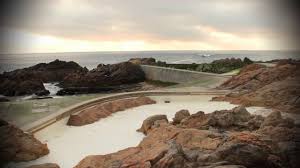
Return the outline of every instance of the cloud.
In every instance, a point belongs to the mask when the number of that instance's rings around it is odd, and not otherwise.
[[[107,41],[142,40],[155,43],[155,42],[170,41],[213,43],[216,45],[239,43],[238,41],[223,40],[228,36],[215,37],[212,32],[230,35],[237,37],[232,39],[239,40],[248,39],[264,39],[270,43],[272,39],[277,40],[286,38],[287,34],[287,28],[291,23],[286,19],[282,20],[285,16],[277,11],[278,9],[273,5],[274,1],[266,0],[197,0],[89,0],[28,0],[18,1],[17,5],[13,4],[14,0],[9,2],[2,18],[5,27],[23,30],[32,33],[53,36],[72,40],[103,41]]]

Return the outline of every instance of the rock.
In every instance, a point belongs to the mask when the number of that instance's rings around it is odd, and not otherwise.
[[[10,100],[4,97],[0,97],[0,102],[9,102]]]
[[[225,58],[227,59],[222,59],[213,61],[213,62],[208,64],[208,63],[199,64],[197,68],[195,69],[198,71],[206,72],[219,73],[219,74],[222,73],[230,72],[230,71],[241,68],[249,64],[251,64],[253,63],[250,59],[246,58],[242,61],[241,59],[237,58]]]
[[[236,144],[228,144],[224,145],[216,152],[218,157],[219,157],[224,160],[235,164],[242,165],[248,167],[255,167],[259,168],[260,167],[265,168],[263,167],[268,167],[268,161],[267,163],[268,158],[268,154],[262,149],[258,146],[250,144],[238,143]]]
[[[142,141],[137,147],[129,148],[122,150],[118,152],[106,155],[97,155],[89,156],[80,161],[76,168],[100,167],[101,168],[111,167],[113,164],[118,167],[159,167],[164,168],[179,167],[177,168],[192,166],[190,165],[197,166],[197,162],[195,161],[188,160],[185,150],[187,148],[194,148],[201,147],[205,148],[205,142],[209,143],[213,134],[206,131],[191,129],[184,130],[185,134],[181,135],[180,134],[183,129],[177,128],[172,125],[163,125],[153,129]],[[189,144],[185,144],[185,142],[192,142]],[[189,141],[190,138],[193,138],[193,141]],[[201,144],[202,139],[204,142]],[[202,135],[207,137],[201,137]],[[193,135],[198,132],[198,134]],[[194,154],[197,155],[197,152]],[[183,138],[187,137],[187,139]],[[184,136],[189,135],[191,136]]]
[[[14,80],[4,79],[4,82],[0,83],[0,93],[6,96],[16,96],[33,94],[37,92],[45,92],[46,90],[44,87],[43,83],[41,81],[33,79],[32,80],[30,79],[22,81]]]
[[[185,167],[185,162],[187,162],[185,155],[181,146],[182,145],[175,143],[177,142],[173,140],[169,140],[171,141],[168,141],[168,145],[169,145],[168,149],[164,155],[162,156],[164,157],[159,158],[159,160],[152,165],[150,166],[155,167],[162,167],[160,168],[167,167],[180,168]]]
[[[181,125],[190,128],[207,129],[211,127],[213,127],[221,129],[248,129],[247,124],[247,123],[251,118],[251,117],[250,113],[246,110],[244,106],[241,106],[234,108],[231,110],[224,110],[216,111],[212,113],[208,114],[206,114],[203,112],[199,112],[188,117],[181,121]]]
[[[211,119],[208,114],[207,116],[204,112],[200,111],[194,114],[193,114],[186,118],[181,121],[181,125],[182,125],[188,128],[207,129],[211,125],[215,125],[215,120]]]
[[[255,131],[258,133],[262,135],[268,136],[271,139],[276,142],[285,141],[293,141],[297,132],[297,128],[278,127],[271,126],[265,126]],[[299,131],[298,132],[299,134]]]
[[[139,65],[134,64],[130,62],[123,62],[121,63],[108,65],[104,65],[98,66],[98,68],[92,70],[86,73],[73,73],[66,76],[63,80],[61,84],[64,87],[88,87],[101,88],[121,85],[124,84],[131,84],[135,83],[142,82],[145,80],[145,75],[143,71]]]
[[[251,116],[251,115],[246,109],[244,106],[240,106],[233,108],[232,114],[233,112],[235,122],[246,122],[250,120]]]
[[[138,131],[144,133],[146,135],[147,135],[149,130],[151,130],[151,129],[155,124],[155,122],[162,120],[167,122],[168,124],[168,120],[166,115],[153,115],[155,116],[151,116],[144,120],[142,125],[141,128],[136,131]]]
[[[294,127],[294,121],[290,119],[283,119],[281,115],[281,112],[277,111],[275,111],[273,112],[265,118],[264,122],[261,125],[261,127],[270,126],[275,126],[286,127],[290,128]]]
[[[265,67],[261,65],[253,64],[247,66],[242,69],[238,75],[233,77],[222,84],[219,88],[222,89],[233,89],[232,93],[222,97],[214,98],[214,100],[219,101],[228,101],[235,104],[242,104],[246,106],[262,106],[271,108],[291,113],[298,113],[300,110],[300,97],[299,99],[300,91],[300,66],[299,61],[291,62],[289,61],[283,64],[278,64],[273,67]]]
[[[247,168],[245,166],[239,165],[221,165],[219,166],[212,166],[214,167],[209,166],[209,167],[205,167],[206,168],[212,167],[210,168]]]
[[[49,151],[46,144],[43,144],[39,141],[32,135],[24,133],[23,131],[12,125],[3,120],[0,120],[0,132],[1,136],[0,143],[0,163],[3,163],[11,161],[19,162],[20,161],[28,161],[36,159],[45,155],[49,153]]]
[[[68,88],[64,88],[58,91],[58,92],[55,94],[60,96],[67,95],[72,95],[81,94],[98,93],[107,93],[114,90],[118,90],[120,88],[118,87],[66,87]]]
[[[49,63],[41,63],[31,67],[22,69],[18,69],[10,72],[5,72],[0,75],[0,80],[2,81],[0,84],[0,94],[7,96],[18,96],[32,94],[36,94],[34,93],[46,95],[47,91],[43,85],[43,83],[52,82],[58,82],[63,80],[63,78],[69,74],[80,72],[86,73],[88,70],[85,68],[83,68],[76,63],[71,61],[72,62],[68,62],[57,60]]]
[[[153,104],[157,103],[153,100],[147,97],[137,97],[139,98],[134,98],[122,99],[100,104],[95,105],[89,108],[86,108],[78,113],[79,114],[74,114],[70,115],[67,125],[78,126],[87,125],[85,124],[90,124],[97,121],[102,118],[104,118],[116,112],[126,110],[126,109],[140,106],[149,104]]]
[[[282,142],[278,143],[279,148],[282,156],[284,156],[284,158],[286,161],[285,165],[289,165],[289,167],[294,168],[298,168],[300,166],[300,162],[298,157],[300,153],[299,140],[299,139],[294,140],[296,141],[290,141]]]
[[[154,65],[156,62],[157,61],[153,58],[132,58],[127,62],[130,62],[134,64],[143,65]]]
[[[184,148],[192,149],[211,150],[215,150],[223,143],[224,137],[223,135],[207,130],[187,129],[182,129],[177,135],[175,139],[177,143],[181,144]]]
[[[27,167],[28,168],[60,168],[57,164],[53,163],[44,163],[46,164],[34,165]]]
[[[190,116],[190,114],[188,110],[181,110],[177,112],[176,113],[174,119],[173,117],[173,122],[174,124],[178,124],[185,118]]]
[[[46,96],[50,94],[51,93],[47,90],[43,90],[35,92],[35,95],[40,96]]]
[[[246,57],[243,59],[243,63],[247,65],[250,65],[254,63],[253,61]]]
[[[256,115],[250,119],[246,124],[249,130],[252,131],[256,130],[260,128],[262,123],[263,123],[264,119],[265,118],[260,115]]]
[[[268,167],[276,168],[281,167],[291,167],[292,164],[297,165],[297,148],[293,147],[298,145],[281,144],[279,148],[276,141],[274,141],[266,135],[259,133],[259,130],[252,132],[247,130],[242,132],[225,128],[221,132],[218,128],[205,130],[198,127],[200,125],[215,124],[219,123],[218,119],[211,117],[221,115],[223,119],[226,112],[227,113],[241,122],[248,122],[256,116],[248,116],[248,113],[243,106],[229,110],[217,111],[210,114],[205,114],[204,112],[200,112],[193,114],[186,118],[179,124],[175,125],[168,123],[165,115],[161,115],[157,117],[150,117],[143,122],[142,129],[148,130],[146,136],[138,146],[125,149],[111,154],[103,155],[98,155],[88,156],[78,163],[77,168],[83,168],[98,167],[102,168],[111,167],[129,167],[127,168],[141,167],[174,168],[172,167],[185,168],[192,168],[196,167],[213,168],[218,167],[220,168],[255,167],[259,168]],[[295,135],[295,131],[287,134],[291,136]],[[284,139],[288,142],[293,142],[292,139]],[[282,128],[291,129],[286,127],[276,127]]]
[[[240,70],[239,74],[245,74],[251,72],[251,71],[255,71],[259,69],[263,69],[267,67],[261,64],[250,64],[244,67]]]

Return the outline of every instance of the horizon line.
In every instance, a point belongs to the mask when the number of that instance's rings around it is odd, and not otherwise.
[[[27,54],[51,54],[68,53],[95,53],[100,52],[98,53],[111,52],[154,52],[161,51],[168,52],[189,51],[224,51],[300,51],[300,49],[279,49],[261,50],[251,49],[233,50],[225,50],[221,49],[207,50],[178,50],[174,49],[176,50],[129,50],[125,51],[121,50],[103,51],[69,51],[63,52],[65,51],[57,52],[27,52],[9,53],[0,53],[0,55],[10,55]]]

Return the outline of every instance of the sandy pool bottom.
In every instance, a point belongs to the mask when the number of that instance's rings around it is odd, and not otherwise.
[[[135,131],[142,125],[143,120],[150,116],[157,114],[166,114],[169,120],[172,120],[176,112],[182,109],[186,109],[190,111],[191,114],[201,111],[208,113],[215,111],[215,110],[230,109],[236,106],[226,102],[216,102],[210,101],[213,96],[206,95],[196,96],[151,96],[151,98],[157,101],[157,104],[147,105],[138,107],[115,113],[111,116],[94,123],[80,127],[68,126],[66,124],[68,118],[62,120],[36,133],[34,136],[44,143],[47,143],[50,153],[47,155],[34,161],[17,163],[11,163],[6,167],[26,167],[32,165],[46,163],[57,163],[62,168],[69,168],[73,167],[86,156],[112,153],[128,147],[137,146],[144,136],[143,134]],[[271,111],[266,109],[256,107],[252,107],[247,110],[252,113],[257,113],[266,115]],[[171,103],[164,103],[167,99]]]

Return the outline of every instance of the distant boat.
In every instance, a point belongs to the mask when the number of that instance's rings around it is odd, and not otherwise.
[[[210,57],[212,55],[208,54],[196,54],[197,56],[206,57]]]

